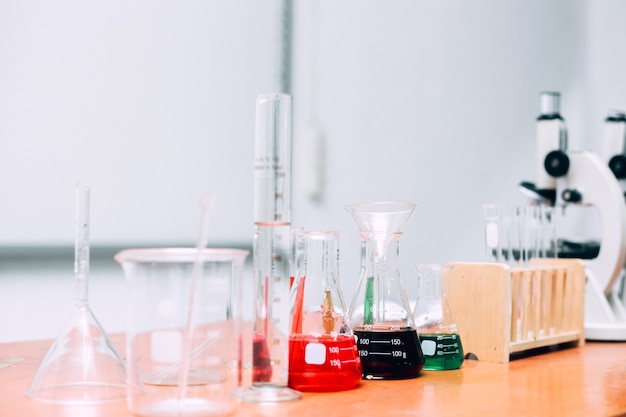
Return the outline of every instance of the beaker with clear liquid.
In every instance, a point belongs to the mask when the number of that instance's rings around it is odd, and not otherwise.
[[[353,332],[347,322],[347,312],[339,283],[339,232],[333,231],[295,230],[294,235],[296,268],[290,297],[292,309],[291,332],[289,342],[289,386],[294,389],[307,392],[328,392],[349,390],[357,387],[360,383],[362,375],[362,367]]]
[[[363,241],[362,262],[358,287],[351,304],[349,312],[350,322],[355,334],[365,379],[402,379],[418,377],[423,367],[424,358],[419,342],[407,296],[401,279],[399,267],[399,241],[404,226],[416,205],[408,202],[384,201],[386,202],[358,203],[349,205],[344,207],[352,217],[358,228]]]
[[[244,263],[249,251],[224,248],[144,248],[126,249],[115,255],[115,260],[122,266],[128,285],[129,302],[126,338],[126,357],[127,385],[138,389],[127,394],[127,406],[132,413],[143,416],[177,417],[213,416],[230,414],[236,409],[241,380],[241,282]]]
[[[414,312],[414,318],[425,360],[423,370],[448,370],[461,368],[464,358],[464,354],[460,336],[449,307],[448,298],[450,285],[451,273],[453,266],[438,264],[419,264],[415,267],[417,271],[417,297]]]

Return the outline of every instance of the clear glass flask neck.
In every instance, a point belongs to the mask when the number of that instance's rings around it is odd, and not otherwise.
[[[378,256],[367,242],[363,240],[361,272],[357,294],[353,300],[350,310],[350,315],[352,319],[352,325],[358,327],[370,327],[385,328],[385,330],[414,328],[413,316],[410,311],[408,300],[401,278],[399,259],[399,240],[392,240],[384,253]]]

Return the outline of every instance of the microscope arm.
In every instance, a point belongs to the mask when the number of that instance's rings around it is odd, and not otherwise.
[[[626,206],[623,192],[612,171],[608,168],[607,164],[592,152],[583,150],[569,150],[570,167],[564,181],[566,188],[561,195],[576,195],[580,197],[579,204],[596,206],[602,223],[601,247],[598,256],[588,262],[588,267],[591,271],[596,283],[606,294],[610,293],[624,266],[626,259]]]

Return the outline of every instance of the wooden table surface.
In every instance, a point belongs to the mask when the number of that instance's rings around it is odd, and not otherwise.
[[[305,393],[300,401],[272,405],[240,404],[235,412],[235,416],[290,417],[376,416],[603,416],[626,415],[626,343],[588,342],[585,346],[569,348],[514,360],[505,364],[466,360],[461,369],[450,371],[424,371],[417,379],[394,381],[362,381],[359,388],[347,392],[324,394]],[[131,416],[124,401],[92,406],[62,406],[43,403],[28,398],[23,393],[50,345],[50,341],[27,342],[0,344],[0,417],[48,417],[61,416],[66,417]]]

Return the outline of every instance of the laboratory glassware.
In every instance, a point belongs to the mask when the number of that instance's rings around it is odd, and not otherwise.
[[[558,215],[558,211],[553,207],[543,205],[539,206],[540,225],[539,238],[538,257],[543,258],[558,258],[558,242],[556,232],[556,227]]]
[[[437,264],[419,264],[415,266],[417,271],[417,297],[414,312],[414,319],[425,360],[423,370],[442,370],[457,369],[463,364],[464,354],[461,339],[448,302],[451,274],[453,266]]]
[[[75,255],[74,272],[76,283],[76,294],[73,314],[54,341],[40,365],[25,393],[29,397],[46,402],[73,404],[91,404],[124,399],[126,393],[124,362],[92,311],[88,299],[88,282],[90,261],[89,256],[89,208],[90,186],[82,181],[77,184],[76,191],[75,244]]]
[[[327,392],[348,390],[358,387],[362,377],[362,368],[353,332],[347,321],[347,313],[339,281],[339,232],[327,230],[295,230],[294,235],[294,248],[296,264],[294,280],[291,291],[292,319],[290,339],[289,378],[289,386],[300,391],[317,392]]]
[[[512,268],[526,267],[532,258],[552,256],[556,253],[555,210],[551,207],[531,204],[527,205],[501,204],[483,204],[485,234],[484,234],[486,262],[506,263]]]
[[[507,249],[509,255],[508,260],[510,268],[517,268],[524,265],[525,253],[525,210],[524,206],[512,205],[507,205],[505,215],[505,232],[508,238],[508,245]]]
[[[503,211],[507,208],[500,204],[483,204],[484,224],[484,231],[485,253],[487,262],[507,262],[508,256],[508,249],[504,241],[505,239],[504,228],[505,230]]]
[[[127,364],[127,386],[136,388],[127,395],[127,405],[133,413],[144,416],[190,416],[221,415],[231,413],[236,407],[241,377],[240,320],[242,271],[248,252],[240,249],[195,247],[197,248],[167,248],[125,249],[114,256],[123,269],[129,290],[126,344]]]
[[[288,373],[290,318],[289,298],[291,279],[291,223],[292,107],[291,98],[288,94],[270,93],[260,95],[256,102],[254,185],[253,291],[254,307],[254,316],[252,342],[252,384],[241,393],[241,400],[248,402],[277,402],[301,399],[301,393],[288,387]]]
[[[351,215],[359,230],[361,238],[365,243],[362,254],[362,262],[359,283],[349,311],[350,323],[355,333],[363,370],[363,377],[367,379],[400,379],[417,377],[423,368],[424,360],[415,327],[413,317],[401,278],[399,267],[399,241],[405,224],[415,207],[414,203],[389,201],[387,202],[357,203],[345,206],[346,211]]]

